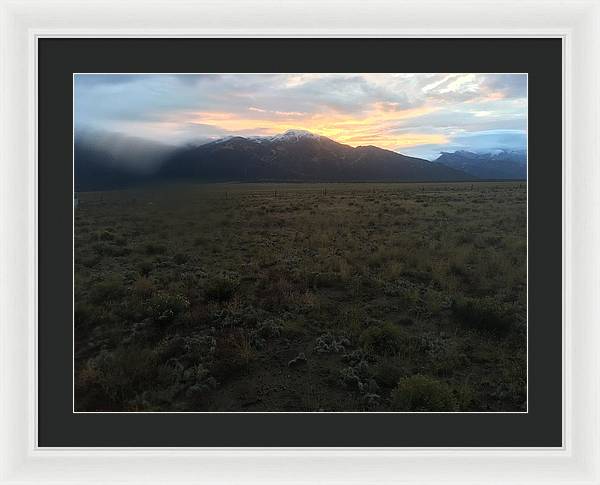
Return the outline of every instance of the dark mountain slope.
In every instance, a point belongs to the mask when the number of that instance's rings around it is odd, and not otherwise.
[[[491,153],[476,153],[462,150],[452,153],[444,152],[434,162],[468,173],[473,176],[483,179],[525,179],[527,175],[527,160],[526,151],[520,150],[508,151],[504,150]]]
[[[291,131],[274,137],[252,138],[235,137],[217,141],[196,147],[178,150],[163,164],[159,172],[160,178],[175,179],[197,179],[209,181],[269,181],[411,181],[468,180],[476,178],[455,169],[372,146],[354,148],[307,132]]]

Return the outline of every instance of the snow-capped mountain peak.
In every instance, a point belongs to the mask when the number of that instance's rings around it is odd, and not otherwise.
[[[283,133],[279,134],[269,137],[270,141],[297,141],[303,138],[314,139],[318,139],[321,137],[308,131],[299,129],[290,129]]]
[[[307,139],[318,140],[322,138],[320,135],[317,135],[306,130],[296,129],[291,129],[275,135],[262,135],[249,136],[231,135],[215,140],[209,143],[217,144],[227,142],[233,139],[240,138],[258,143],[269,142],[296,142],[302,139]]]

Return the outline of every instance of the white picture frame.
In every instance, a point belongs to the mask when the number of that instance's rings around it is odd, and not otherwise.
[[[373,0],[300,0],[143,1],[0,0],[0,228],[0,472],[0,483],[255,483],[259,484],[314,483],[366,484],[371,483],[600,484],[600,477],[600,307],[600,257],[600,25],[600,1],[507,0],[499,1]],[[155,448],[39,448],[36,443],[37,339],[37,122],[36,105],[37,39],[41,37],[116,37],[562,37],[564,57],[563,82],[563,400],[564,446],[557,448]]]

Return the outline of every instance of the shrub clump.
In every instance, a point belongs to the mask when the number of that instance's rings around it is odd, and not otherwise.
[[[376,366],[373,371],[373,376],[378,385],[383,388],[390,389],[394,388],[397,384],[402,375],[402,371],[403,370],[392,364],[383,362]]]
[[[514,321],[512,313],[509,306],[490,297],[480,298],[459,297],[454,300],[452,306],[452,311],[456,318],[464,325],[477,330],[490,332],[494,334],[506,334],[512,328]]]
[[[159,292],[154,294],[150,301],[151,312],[155,320],[162,323],[168,323],[174,320],[174,318],[185,310],[189,308],[190,302],[181,295],[177,294],[173,295],[161,292]]]
[[[456,400],[449,386],[445,383],[430,377],[421,375],[415,375],[409,377],[401,378],[396,387],[391,394],[391,403],[394,410],[399,411],[452,411],[456,410],[457,406]]]
[[[231,275],[221,275],[214,277],[209,280],[205,289],[205,293],[208,299],[221,302],[228,300],[233,296],[239,285],[239,279]]]
[[[186,397],[192,400],[192,402],[197,403],[202,402],[210,391],[216,389],[218,384],[215,378],[211,376],[208,370],[201,364],[197,364],[187,369],[183,374],[183,378],[186,383],[190,384],[186,391]]]
[[[329,333],[325,333],[318,337],[315,342],[315,351],[318,353],[338,353],[343,352],[347,349],[345,348],[350,346],[350,341],[347,337],[343,336],[339,336],[333,335]]]
[[[403,344],[404,339],[402,331],[394,325],[388,322],[381,325],[368,328],[360,334],[359,342],[364,351],[371,354],[380,355],[393,355],[397,354]]]
[[[374,379],[369,376],[369,365],[365,360],[361,360],[353,364],[340,370],[340,381],[343,387],[347,389],[357,391],[362,394],[369,393],[377,393],[380,389],[378,385]]]

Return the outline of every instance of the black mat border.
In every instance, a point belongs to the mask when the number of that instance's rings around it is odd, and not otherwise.
[[[424,446],[556,447],[562,445],[562,267],[562,202],[562,40],[556,39],[190,39],[42,38],[38,40],[39,192],[39,382],[38,445],[43,447],[70,446]],[[72,76],[73,72],[528,72],[529,80],[529,414],[72,414]]]

